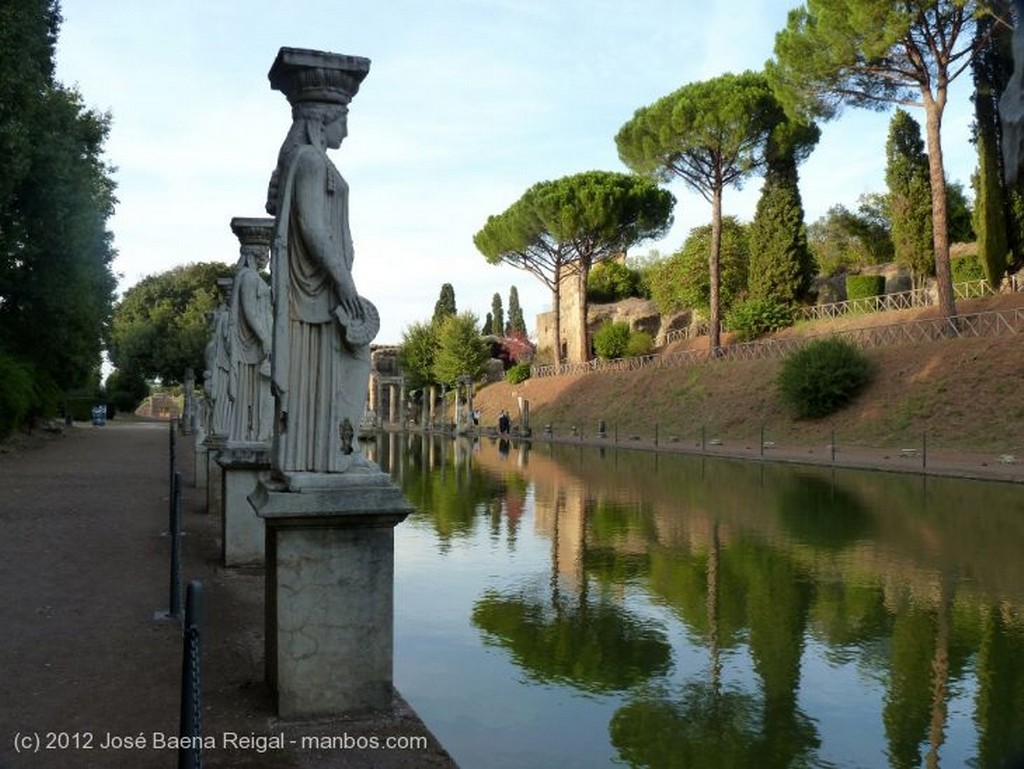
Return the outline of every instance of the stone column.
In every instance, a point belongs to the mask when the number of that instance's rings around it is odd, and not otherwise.
[[[406,410],[406,402],[407,396],[405,380],[404,377],[399,380],[399,420],[400,428],[404,431],[407,425]]]
[[[398,412],[397,403],[397,389],[395,383],[391,380],[388,384],[388,420],[391,425],[395,424]]]
[[[195,384],[195,379],[194,370],[190,367],[186,368],[183,389],[183,406],[182,435],[191,435],[193,430],[194,408],[193,400]]]

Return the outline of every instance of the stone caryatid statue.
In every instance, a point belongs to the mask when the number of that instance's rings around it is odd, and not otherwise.
[[[380,326],[375,306],[358,295],[352,274],[354,254],[349,224],[349,187],[326,153],[339,147],[347,134],[347,107],[369,70],[368,58],[282,47],[269,73],[271,87],[284,93],[292,107],[292,123],[281,149],[268,194],[267,211],[276,217],[270,264],[274,302],[272,375],[275,403],[275,417],[271,463],[276,475],[287,477],[292,488],[307,473],[336,473],[371,466],[360,454],[357,431],[364,412],[370,369],[370,343]]]
[[[271,371],[270,360],[272,341],[272,309],[270,288],[259,273],[266,267],[273,233],[274,219],[234,217],[231,221],[231,228],[240,242],[240,255],[234,278],[230,308],[231,320],[229,396],[232,400],[229,441],[234,442],[269,444],[272,436],[273,402],[270,383]]]
[[[230,372],[231,367],[230,352],[231,321],[229,306],[225,303],[231,292],[232,279],[222,279],[217,281],[225,300],[209,316],[211,335],[205,350],[205,359],[204,390],[210,405],[208,434],[225,439],[230,435],[231,403],[229,392]]]
[[[1012,74],[1000,98],[999,111],[1002,130],[1002,146],[1004,177],[1009,186],[1014,187],[1024,175],[1024,0],[1014,0],[1013,4],[1016,23],[1012,37],[1012,48],[1014,67]]]

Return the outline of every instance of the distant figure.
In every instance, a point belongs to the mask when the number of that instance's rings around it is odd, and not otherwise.
[[[204,379],[204,389],[210,404],[210,424],[208,432],[216,436],[227,438],[230,432],[231,406],[229,395],[230,365],[230,311],[223,302],[217,309],[208,314],[208,320],[213,330],[206,347],[205,356],[206,369]]]
[[[349,223],[349,186],[326,154],[328,149],[338,149],[347,134],[347,107],[369,69],[369,59],[283,47],[269,74],[272,87],[284,93],[292,107],[292,125],[282,146],[268,195],[267,212],[277,216],[271,268],[274,300],[272,375],[276,412],[272,466],[279,474],[344,472],[353,466],[369,466],[361,454],[356,434],[364,412],[370,371],[370,343],[380,326],[374,305],[358,295],[351,273],[354,255]]]
[[[474,409],[472,412],[472,420],[474,426],[478,426],[483,412],[479,409]]]
[[[500,435],[507,436],[510,432],[510,420],[506,410],[501,410],[498,421],[498,431]]]

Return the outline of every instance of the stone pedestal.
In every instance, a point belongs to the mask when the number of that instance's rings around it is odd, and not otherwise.
[[[194,484],[197,489],[206,489],[208,482],[208,450],[205,441],[205,434],[197,430],[194,451]]]
[[[222,470],[216,460],[219,453],[226,445],[226,438],[210,433],[206,439],[207,458],[206,509],[207,514],[219,514],[222,503]]]
[[[262,480],[249,500],[266,525],[266,674],[281,718],[332,716],[391,708],[393,693],[393,615],[394,529],[413,509],[387,475],[375,468],[336,474],[295,474],[288,481]]]
[[[217,455],[216,464],[220,466],[222,477],[221,510],[222,538],[222,556],[225,566],[263,565],[265,553],[265,527],[263,519],[257,516],[247,498],[257,487],[259,481],[268,476],[270,469],[270,446],[265,444],[229,442]]]

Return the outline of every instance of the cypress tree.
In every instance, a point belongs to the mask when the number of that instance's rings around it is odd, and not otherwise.
[[[445,283],[441,286],[439,297],[435,305],[434,312],[432,318],[432,323],[436,325],[443,321],[446,317],[457,314],[454,290],[453,286],[449,283]]]
[[[526,326],[519,300],[517,287],[513,285],[510,289],[508,305],[508,330],[510,334],[526,334]]]
[[[896,262],[909,269],[915,282],[925,276],[933,275],[935,271],[932,228],[930,179],[928,160],[918,123],[903,109],[897,108],[891,120],[886,147],[886,178],[892,238]]]
[[[490,315],[492,317],[491,332],[497,336],[504,336],[505,328],[504,313],[500,294],[496,292],[492,298],[492,307]]]
[[[794,303],[806,293],[814,274],[813,257],[808,247],[803,207],[798,185],[797,163],[815,144],[819,134],[816,127],[785,122],[776,127],[767,148],[765,182],[749,232],[750,258],[748,288],[752,298],[773,298],[783,303]]]

